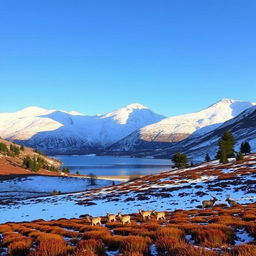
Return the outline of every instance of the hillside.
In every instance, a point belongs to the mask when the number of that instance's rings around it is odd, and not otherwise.
[[[244,160],[240,162],[232,161],[227,164],[220,164],[215,161],[184,169],[175,169],[159,174],[146,176],[133,182],[129,182],[110,187],[54,197],[37,198],[23,201],[22,204],[14,198],[8,205],[1,205],[0,209],[2,213],[0,217],[0,223],[15,219],[17,221],[31,220],[41,218],[48,219],[65,217],[70,218],[86,213],[93,215],[104,215],[106,210],[111,209],[115,214],[121,210],[124,212],[136,212],[138,208],[149,209],[159,209],[171,211],[178,209],[191,209],[201,206],[201,200],[210,199],[212,194],[218,198],[218,203],[224,203],[228,194],[234,199],[242,204],[255,202],[256,198],[256,193],[255,189],[256,181],[256,155],[247,155]],[[21,215],[22,212],[27,212],[26,216]]]
[[[16,241],[24,241],[25,245],[21,250],[36,250],[39,255],[44,255],[47,249],[53,256],[56,250],[62,250],[63,255],[74,253],[81,255],[81,250],[86,250],[87,255],[123,255],[141,255],[166,255],[189,256],[193,255],[216,256],[246,256],[255,256],[256,248],[255,204],[256,200],[256,155],[251,154],[245,157],[243,161],[237,162],[233,160],[226,164],[220,164],[215,161],[184,169],[175,169],[159,174],[147,176],[137,180],[119,185],[82,192],[58,196],[44,197],[21,201],[12,199],[8,204],[0,205],[1,214],[0,223],[9,222],[0,226],[0,232],[4,238],[0,246],[3,252],[7,250],[11,251],[20,246]],[[119,219],[111,223],[107,223],[106,214],[108,212],[116,214],[121,211],[131,217],[131,224],[121,224]],[[152,216],[151,220],[143,219],[138,213],[139,208],[145,210],[154,210],[164,212],[166,218],[158,221]],[[89,215],[94,216],[101,216],[103,226],[94,227],[84,218]],[[202,209],[202,201],[211,199],[214,195],[218,200],[213,208]],[[233,198],[238,204],[233,207],[229,207],[226,201],[227,196]],[[37,221],[27,222],[36,219],[42,219]]]
[[[57,175],[57,173],[52,171],[47,170],[42,168],[36,172],[32,171],[29,169],[24,168],[23,162],[25,157],[29,156],[31,159],[38,158],[43,159],[49,166],[53,166],[55,170],[59,168],[61,164],[58,160],[51,158],[45,156],[39,153],[35,152],[32,148],[26,147],[23,148],[19,145],[0,138],[0,176],[7,175],[33,174],[53,175]],[[15,148],[12,150],[9,148],[11,147]]]

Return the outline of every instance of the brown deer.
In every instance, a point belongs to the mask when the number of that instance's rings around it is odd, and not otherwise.
[[[165,220],[166,219],[165,214],[165,212],[157,212],[154,210],[153,209],[152,214],[156,216],[157,221],[160,220]]]
[[[91,217],[87,215],[86,217],[87,221],[91,223],[92,226],[96,226],[97,224],[102,225],[101,222],[101,217]]]
[[[213,207],[216,201],[218,201],[218,199],[217,198],[212,196],[213,199],[209,200],[206,200],[202,201],[202,207],[205,208],[209,207]]]
[[[240,204],[238,203],[234,200],[230,199],[230,197],[227,197],[225,201],[228,202],[228,203],[230,207],[237,206]]]
[[[154,211],[144,211],[140,209],[139,208],[139,213],[143,218],[144,222],[145,221],[147,217],[149,221],[151,218],[152,212]]]
[[[111,214],[107,213],[107,216],[108,222],[113,222],[111,221],[115,222],[116,220],[116,215],[115,214]]]
[[[131,224],[129,223],[131,223],[130,216],[128,215],[122,216],[121,212],[119,212],[118,215],[117,215],[123,225],[127,223]]]

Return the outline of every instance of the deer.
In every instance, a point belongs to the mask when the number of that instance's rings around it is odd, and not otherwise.
[[[146,218],[150,219],[151,217],[151,215],[153,211],[144,211],[140,209],[139,208],[139,213],[143,218],[144,222],[146,219]]]
[[[213,199],[209,200],[206,200],[202,201],[202,207],[204,208],[209,207],[213,207],[216,201],[218,201],[218,199],[217,198],[212,196]]]
[[[119,212],[118,215],[117,215],[123,225],[126,223],[131,224],[130,216],[128,215],[122,216],[121,212]]]
[[[115,214],[111,214],[107,213],[107,216],[108,222],[113,222],[111,221],[115,222],[116,220],[116,215]]]
[[[230,196],[228,195],[225,201],[228,202],[228,203],[230,207],[237,206],[240,204],[238,203],[234,200],[230,199]]]
[[[157,212],[154,210],[153,209],[152,214],[156,216],[157,221],[160,220],[165,220],[166,219],[165,214],[165,212]]]
[[[101,217],[91,217],[87,215],[86,217],[87,221],[89,221],[90,222],[92,226],[96,226],[97,224],[102,225],[101,222]]]

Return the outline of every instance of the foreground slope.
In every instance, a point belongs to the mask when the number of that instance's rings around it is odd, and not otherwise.
[[[101,218],[101,223],[105,226],[93,226],[84,218],[63,219],[48,221],[38,220],[33,222],[9,223],[0,226],[0,236],[2,240],[0,243],[0,255],[5,256],[7,251],[11,255],[48,255],[55,256],[59,255],[66,256],[74,255],[79,256],[105,256],[109,255],[128,256],[144,256],[148,255],[153,256],[169,256],[173,255],[180,256],[255,256],[256,250],[256,204],[251,204],[247,205],[239,205],[232,207],[228,207],[224,205],[219,205],[209,209],[178,210],[169,212],[165,211],[165,219],[157,220],[153,215],[150,220],[143,220],[141,216],[137,213],[130,213],[131,220],[130,224],[121,224],[119,219],[110,223],[105,216]]]
[[[128,256],[158,255],[195,256],[201,255],[208,256],[254,256],[256,252],[256,193],[255,189],[256,181],[256,155],[249,155],[242,161],[238,162],[234,161],[224,165],[212,162],[185,169],[176,169],[156,175],[147,176],[132,182],[95,190],[59,196],[45,197],[19,202],[10,202],[8,206],[1,205],[1,222],[12,221],[5,224],[0,225],[0,255],[4,256],[7,252],[11,255],[59,255],[66,256],[70,255],[103,256],[111,255]],[[116,213],[121,210],[131,218],[131,224],[121,224],[119,219],[111,223],[107,222],[106,212]],[[149,221],[138,214],[138,208],[165,212],[165,219],[157,220],[153,215]],[[210,199],[210,195],[214,195],[219,199],[214,207],[202,210],[201,203],[203,199]],[[92,226],[84,215],[101,216],[102,226]],[[230,208],[225,201],[227,195],[240,204]],[[37,219],[31,223],[23,221]]]
[[[23,201],[15,200],[15,198],[10,202],[0,205],[1,214],[0,217],[0,223],[11,221],[24,221],[42,218],[47,220],[65,217],[70,218],[86,213],[93,215],[100,215],[104,216],[110,208],[114,214],[122,210],[125,213],[135,212],[140,208],[146,210],[155,209],[159,209],[171,211],[178,209],[190,209],[200,207],[202,200],[209,199],[211,194],[218,198],[218,203],[224,203],[227,195],[242,204],[256,202],[256,155],[248,155],[243,161],[239,162],[234,161],[227,164],[220,164],[216,162],[205,163],[197,166],[184,169],[175,169],[159,174],[146,176],[135,181],[121,184],[115,186],[77,193],[70,194],[51,197],[42,197]]]

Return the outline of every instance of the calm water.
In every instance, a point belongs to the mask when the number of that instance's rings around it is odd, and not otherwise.
[[[72,156],[60,155],[55,157],[63,162],[63,166],[69,168],[72,173],[78,171],[82,174],[87,174],[92,173],[99,176],[125,175],[144,174],[151,174],[158,173],[170,169],[170,160],[154,159],[128,158],[117,157],[105,156],[94,156],[78,155]]]

